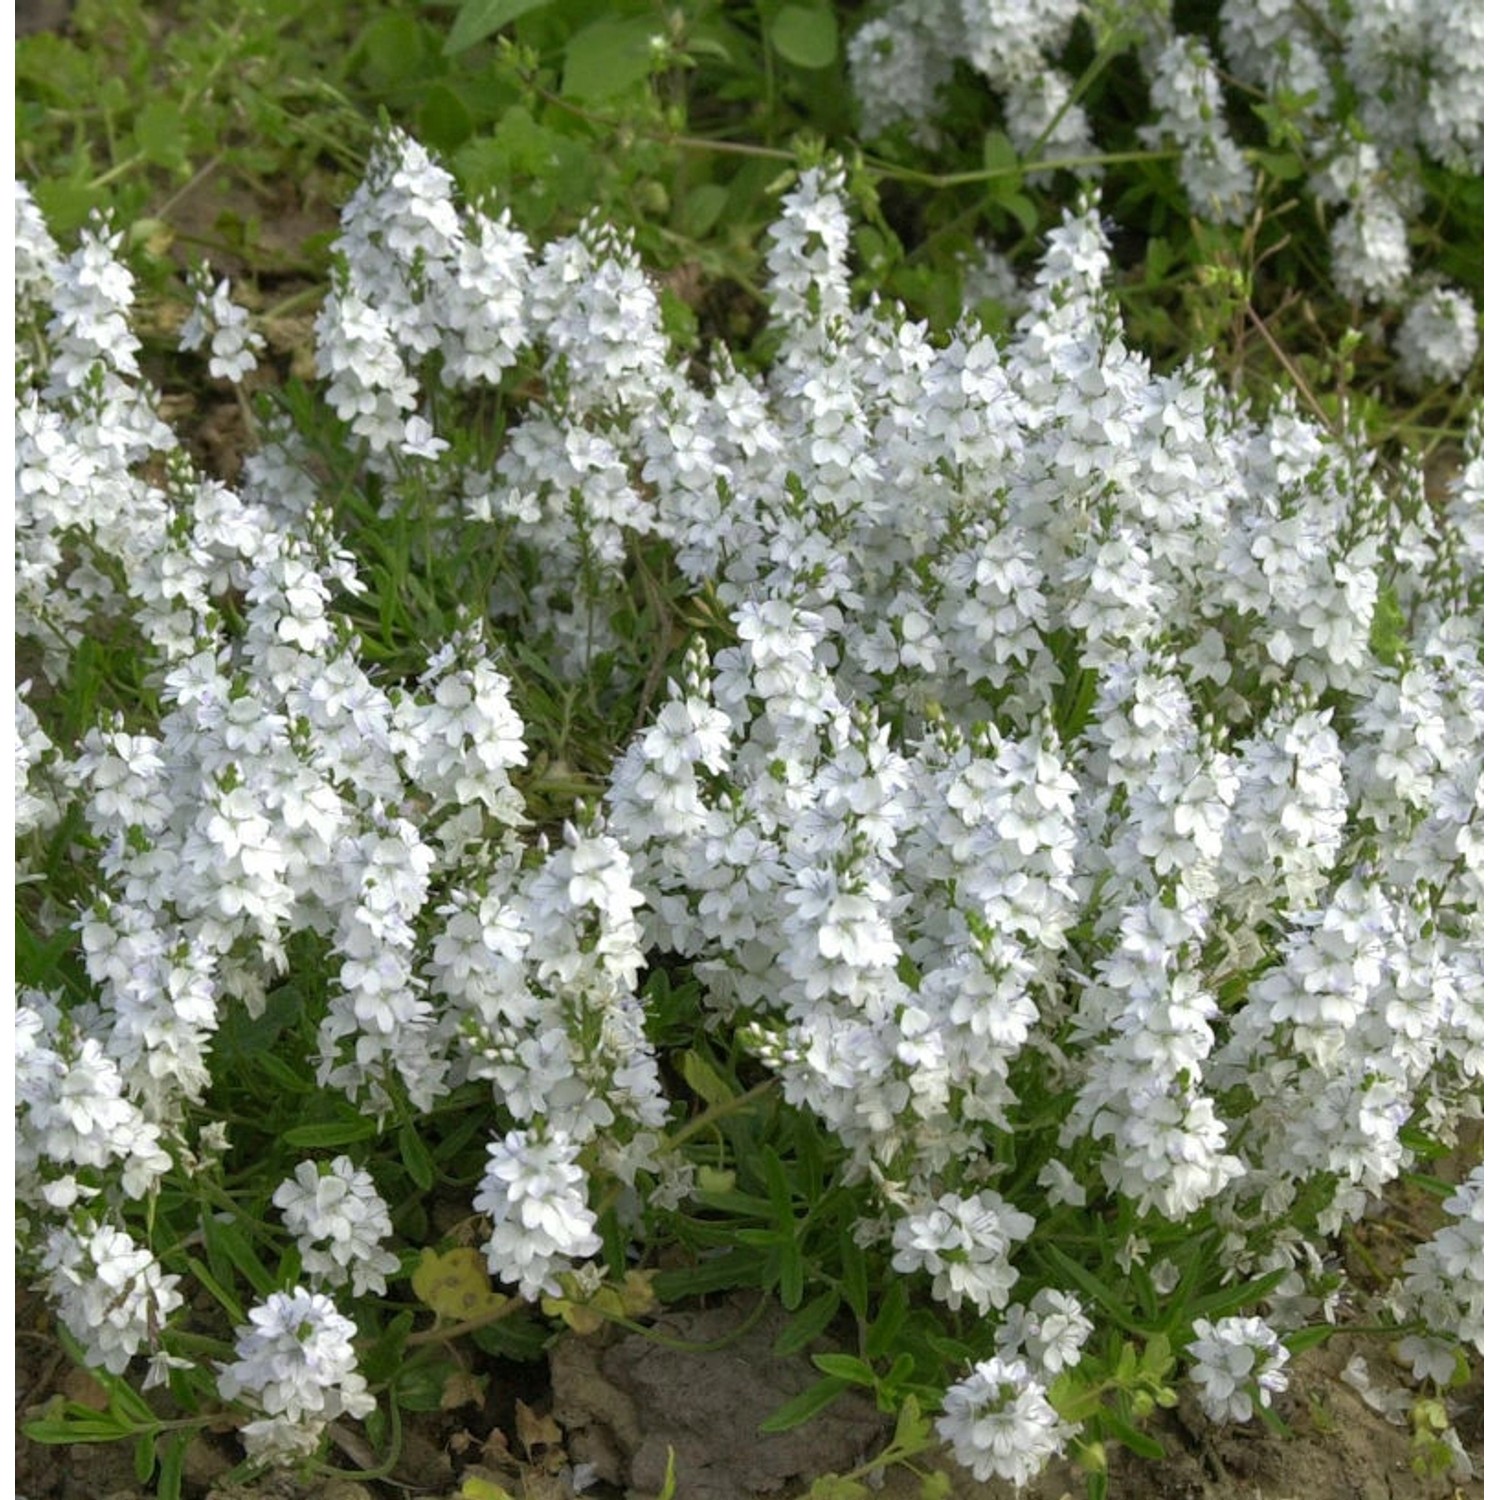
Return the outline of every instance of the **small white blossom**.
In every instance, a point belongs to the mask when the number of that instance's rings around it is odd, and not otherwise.
[[[1248,1421],[1255,1407],[1287,1387],[1287,1377],[1282,1368],[1290,1356],[1268,1324],[1258,1317],[1229,1317],[1214,1323],[1200,1317],[1192,1326],[1197,1338],[1185,1346],[1196,1362],[1188,1373],[1199,1388],[1198,1394],[1208,1418],[1219,1423]]]

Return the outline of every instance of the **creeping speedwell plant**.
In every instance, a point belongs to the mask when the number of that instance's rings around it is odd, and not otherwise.
[[[1024,1481],[1069,1449],[1087,1458],[1181,1394],[1220,1422],[1262,1411],[1341,1304],[1337,1236],[1480,1109],[1482,857],[1481,429],[1446,497],[1283,402],[1256,413],[1194,365],[1166,376],[1126,345],[1109,289],[1110,239],[1090,198],[1049,235],[1009,341],[964,322],[946,339],[851,285],[852,218],[836,162],[797,175],[768,239],[766,359],[674,358],[654,288],[627,237],[599,221],[536,247],[503,214],[458,201],[449,173],[410,138],[388,131],[341,221],[335,279],[318,319],[317,392],[292,384],[259,409],[259,445],[233,486],[194,467],[142,378],[118,231],[95,221],[65,253],[18,188],[17,614],[27,675],[15,710],[24,946],[16,1037],[23,1258],[90,1368],[168,1390],[178,1409],[158,1480],[168,1489],[192,1424],[233,1423],[250,1461],[306,1461],[353,1423],[389,1439],[405,1369],[465,1330],[641,1314],[644,1271],[659,1297],[753,1285],[798,1311],[786,1356],[841,1328],[850,1352],[813,1356],[824,1378],[771,1424],[786,1425],[854,1385],[899,1417],[890,1463],[940,1439],[977,1477]],[[1411,1256],[1393,1304],[1423,1375],[1441,1384],[1480,1341],[1479,1174],[1448,1201],[1452,1224]],[[226,288],[202,276],[184,340],[234,381],[263,353]],[[1213,103],[1213,76],[1190,48],[1191,89],[1159,105],[1174,120]],[[430,1251],[478,1285],[439,1297]],[[37,1433],[76,1441],[66,1410]],[[587,721],[589,760],[559,725]],[[131,1434],[156,1419],[120,1397]]]

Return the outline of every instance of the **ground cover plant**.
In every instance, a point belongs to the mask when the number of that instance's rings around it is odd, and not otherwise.
[[[854,1388],[895,1419],[887,1448],[817,1493],[846,1496],[945,1447],[977,1478],[1024,1482],[1066,1452],[1106,1490],[1108,1440],[1152,1453],[1151,1413],[1190,1398],[1215,1422],[1271,1421],[1292,1357],[1334,1330],[1348,1291],[1340,1238],[1397,1182],[1442,1196],[1442,1228],[1407,1254],[1374,1317],[1428,1393],[1413,1438],[1430,1470],[1467,1464],[1440,1402],[1482,1350],[1482,1164],[1449,1191],[1429,1171],[1481,1109],[1483,439],[1464,301],[1472,244],[1434,247],[1451,276],[1393,337],[1316,297],[1304,350],[1266,326],[1254,238],[1225,260],[1180,131],[1061,162],[1009,122],[980,180],[862,152],[844,132],[919,113],[871,66],[894,15],[798,6],[622,7],[585,25],[568,5],[474,4],[367,17],[328,115],[288,113],[298,79],[268,66],[213,99],[250,142],[278,99],[286,132],[264,149],[363,165],[298,275],[328,274],[300,356],[198,255],[177,271],[153,198],[195,172],[191,139],[168,161],[140,110],[117,175],[100,183],[91,122],[50,145],[45,107],[29,122],[38,191],[17,185],[17,1101],[22,1270],[48,1293],[69,1351],[104,1384],[108,1411],[61,1405],[29,1429],[48,1442],[134,1441],[141,1480],[176,1495],[193,1433],[231,1427],[251,1468],[326,1463],[354,1429],[390,1471],[407,1413],[462,1394],[472,1349],[518,1357],[606,1322],[644,1329],[661,1306],[749,1287],[793,1315],[777,1348],[820,1374],[770,1425],[791,1426]],[[1195,256],[1187,330],[1162,338],[1149,273],[1116,267],[1117,207],[1161,193],[1158,153],[1189,169],[1171,253]],[[159,411],[159,381],[230,393],[251,438],[238,475],[209,473]],[[275,60],[288,15],[271,3],[173,54],[227,59],[251,37]],[[1464,202],[1468,120],[1402,142]],[[975,261],[965,219],[1014,226],[1016,264]],[[1227,4],[1213,19],[1252,86],[1269,85],[1232,46],[1246,15]],[[269,272],[255,233],[236,219],[223,251]],[[961,77],[933,140],[983,102]],[[1247,217],[1292,176],[1247,177]],[[362,123],[361,88],[409,125]],[[1459,456],[1435,487],[1426,462],[1444,439]],[[857,89],[834,89],[842,23]],[[18,76],[45,95],[45,47]],[[1046,47],[1082,45],[1070,10]],[[1181,76],[1211,95],[1201,56]]]

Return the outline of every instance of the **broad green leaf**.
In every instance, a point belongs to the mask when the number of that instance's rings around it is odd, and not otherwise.
[[[722,213],[729,197],[727,188],[717,183],[703,183],[692,190],[683,202],[679,216],[683,232],[692,237],[697,238],[707,235]]]
[[[561,89],[563,96],[590,101],[605,99],[624,92],[650,74],[653,58],[653,39],[660,29],[653,17],[638,17],[627,20],[605,20],[588,27],[571,38],[566,47]]]
[[[443,46],[443,54],[451,56],[481,42],[521,16],[550,4],[553,0],[466,0],[455,19],[452,29]]]
[[[986,171],[996,173],[1009,171],[1018,166],[1018,157],[1014,147],[1006,133],[998,128],[987,132],[984,142],[983,155],[984,167]],[[997,181],[1003,186],[1006,180],[998,177]]]
[[[143,105],[136,117],[134,131],[137,146],[148,162],[171,170],[183,166],[186,160],[186,136],[182,112],[174,102],[166,99],[153,99]]]
[[[785,1403],[759,1425],[758,1431],[766,1434],[789,1430],[801,1425],[835,1400],[848,1388],[848,1382],[833,1376],[827,1376]]]
[[[427,88],[425,97],[417,112],[417,119],[424,143],[444,152],[454,151],[473,135],[474,124],[472,116],[467,106],[454,90],[441,83],[434,83]]]
[[[920,1451],[926,1447],[931,1433],[931,1422],[922,1412],[920,1404],[915,1396],[907,1395],[903,1400],[898,1416],[892,1441],[898,1447],[911,1452]]]
[[[800,5],[789,5],[782,9],[773,20],[770,30],[770,40],[776,51],[787,61],[799,67],[816,70],[830,66],[838,57],[838,28],[834,15],[825,8]]]
[[[829,1474],[817,1478],[807,1493],[806,1500],[867,1500],[871,1493],[868,1487],[859,1480],[847,1475]]]

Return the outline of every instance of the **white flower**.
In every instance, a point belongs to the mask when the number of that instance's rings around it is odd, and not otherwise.
[[[952,1447],[957,1459],[980,1481],[998,1477],[1020,1486],[1039,1473],[1078,1429],[1062,1422],[1024,1361],[996,1357],[978,1364],[971,1375],[947,1390],[935,1429]]]
[[[1019,1273],[1008,1263],[1012,1245],[1026,1238],[1036,1226],[1033,1217],[1009,1206],[998,1193],[987,1189],[968,1199],[953,1193],[946,1194],[925,1212],[907,1214],[892,1231],[893,1268],[904,1273],[921,1268],[934,1278],[934,1294],[948,1306],[957,1310],[967,1298],[983,1312],[1003,1307]]]
[[[399,1269],[399,1258],[380,1247],[380,1241],[393,1232],[389,1213],[368,1172],[355,1168],[350,1158],[342,1156],[327,1164],[306,1161],[299,1164],[292,1178],[280,1184],[271,1200],[282,1211],[288,1230],[297,1236],[303,1271],[310,1279],[334,1288],[350,1283],[356,1297],[367,1291],[383,1295],[387,1276]]]
[[[250,328],[248,312],[230,300],[228,280],[222,280],[214,287],[208,266],[204,263],[189,278],[194,293],[194,305],[179,334],[179,347],[186,351],[198,351],[208,342],[211,350],[210,375],[238,383],[256,367],[256,355],[266,347],[263,337]]]
[[[1093,1328],[1078,1299],[1071,1294],[1051,1288],[1042,1288],[1027,1305],[1013,1304],[1007,1309],[1006,1320],[997,1337],[997,1353],[1007,1359],[1024,1359],[1032,1368],[1044,1370],[1048,1376],[1055,1377],[1078,1362]]]
[[[242,1402],[265,1414],[240,1429],[249,1457],[284,1461],[314,1453],[327,1425],[345,1415],[361,1418],[373,1411],[376,1403],[358,1370],[352,1340],[357,1330],[354,1323],[340,1315],[330,1298],[299,1287],[288,1293],[276,1292],[250,1311],[250,1323],[236,1330],[236,1360],[221,1366],[216,1387],[225,1401]]]
[[[1271,1327],[1259,1317],[1229,1317],[1214,1323],[1202,1318],[1195,1320],[1193,1330],[1198,1337],[1185,1347],[1197,1361],[1190,1371],[1206,1414],[1215,1422],[1248,1422],[1256,1405],[1264,1405],[1274,1393],[1287,1389],[1287,1377],[1282,1368],[1290,1357]]]
[[[1477,315],[1470,297],[1457,289],[1439,287],[1426,292],[1409,307],[1394,340],[1399,378],[1406,387],[1419,391],[1428,385],[1460,381],[1471,367],[1479,347]]]
[[[179,1276],[164,1275],[150,1250],[139,1245],[123,1230],[82,1218],[77,1228],[58,1226],[50,1230],[42,1260],[47,1287],[68,1330],[83,1348],[86,1361],[118,1375],[125,1371],[133,1355],[154,1346],[167,1317],[184,1302],[177,1290]]]
[[[513,1131],[489,1146],[489,1165],[473,1201],[477,1211],[491,1215],[495,1227],[485,1247],[489,1270],[503,1282],[518,1284],[521,1295],[532,1302],[542,1295],[561,1296],[558,1274],[572,1261],[594,1255],[603,1244],[595,1229],[595,1217],[581,1188],[586,1175],[576,1161],[578,1147],[565,1137],[545,1138],[538,1132]]]

